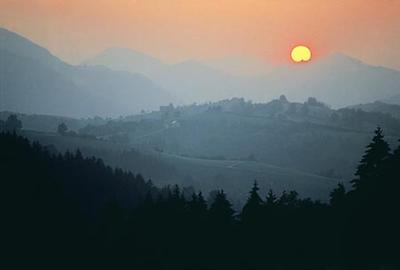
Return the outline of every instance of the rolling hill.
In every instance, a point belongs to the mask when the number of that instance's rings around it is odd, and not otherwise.
[[[284,168],[347,180],[351,180],[360,157],[374,130],[378,125],[383,127],[390,143],[394,145],[400,136],[400,122],[389,115],[375,112],[368,112],[352,109],[332,109],[312,98],[303,103],[290,102],[284,97],[267,103],[253,103],[238,99],[225,100],[220,102],[178,107],[171,106],[161,111],[128,117],[97,126],[88,126],[80,130],[81,134],[86,134],[107,140],[120,138],[134,147],[155,149],[161,153],[189,158],[208,160],[260,162]]]
[[[352,108],[332,109],[312,97],[303,103],[290,102],[282,95],[280,98],[267,103],[254,103],[240,99],[223,100],[219,102],[175,107],[171,105],[162,107],[161,110],[114,119],[78,119],[36,115],[19,115],[25,128],[24,135],[33,140],[38,140],[44,145],[53,145],[52,149],[62,151],[80,149],[84,155],[101,157],[108,164],[136,172],[140,171],[147,178],[151,178],[158,186],[178,184],[182,186],[190,186],[207,192],[220,188],[225,189],[239,206],[246,197],[248,189],[256,178],[264,194],[271,187],[277,192],[290,189],[298,190],[301,195],[324,200],[335,184],[340,181],[347,183],[351,180],[364,148],[370,140],[374,129],[379,125],[384,128],[387,141],[394,147],[400,135],[400,121],[388,114],[377,112],[368,112]],[[69,128],[77,130],[77,134],[61,136],[55,133],[57,122],[66,122]],[[0,117],[6,118],[9,113],[1,113]],[[40,130],[48,132],[38,132],[33,130]]]
[[[258,161],[242,160],[223,160],[191,157],[156,151],[149,149],[142,149],[138,150],[132,149],[130,145],[101,140],[97,140],[79,137],[62,136],[52,133],[24,131],[23,135],[33,141],[38,141],[54,151],[64,152],[68,150],[72,152],[78,149],[87,157],[95,156],[103,159],[107,164],[129,170],[135,173],[140,172],[146,179],[150,179],[159,187],[168,185],[172,186],[178,184],[183,187],[192,187],[197,190],[201,190],[206,194],[214,190],[223,188],[229,195],[236,206],[241,206],[246,198],[248,191],[256,178],[260,185],[261,193],[265,194],[270,188],[279,193],[285,190],[295,190],[299,192],[300,196],[323,200],[327,199],[330,191],[341,179],[322,176],[298,170],[273,165]]]
[[[349,108],[359,109],[368,112],[376,112],[388,114],[398,119],[400,119],[400,105],[392,104],[380,101],[376,101],[372,103],[361,104],[350,106]]]

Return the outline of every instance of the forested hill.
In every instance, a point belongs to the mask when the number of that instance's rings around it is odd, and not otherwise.
[[[156,111],[110,121],[102,125],[90,125],[81,129],[80,133],[95,136],[103,139],[124,142],[136,146],[149,146],[170,154],[189,157],[225,160],[256,161],[280,167],[294,169],[322,176],[345,179],[351,177],[365,144],[369,141],[372,132],[378,125],[384,129],[389,142],[395,145],[400,133],[400,121],[390,115],[378,112],[368,112],[351,108],[333,109],[312,97],[303,103],[291,102],[282,96],[267,103],[255,103],[239,98],[204,104],[194,104],[187,106],[165,106]],[[204,181],[198,178],[197,182]]]
[[[83,158],[79,152],[55,156],[37,143],[30,144],[27,140],[14,134],[0,134],[0,161],[3,235],[2,241],[6,248],[5,260],[10,260],[16,268],[67,269],[75,268],[116,269],[254,269],[383,269],[397,269],[400,264],[397,246],[400,240],[398,213],[400,209],[398,198],[399,182],[400,148],[391,151],[383,135],[382,130],[378,128],[358,167],[350,190],[346,191],[341,183],[332,191],[329,205],[307,199],[299,199],[295,190],[277,195],[271,189],[266,198],[259,197],[257,182],[255,183],[242,210],[235,213],[224,191],[220,189],[207,204],[201,193],[193,193],[191,198],[187,198],[178,187],[162,190],[154,187],[139,176],[118,170],[111,169],[95,158]]]
[[[33,209],[43,210],[45,205],[54,207],[62,205],[75,206],[84,214],[92,215],[111,201],[117,201],[127,207],[132,207],[144,200],[146,194],[160,191],[152,185],[151,181],[145,181],[140,174],[135,175],[118,169],[114,169],[104,164],[101,159],[93,158],[84,158],[78,149],[75,153],[67,152],[63,154],[52,153],[53,148],[46,148],[37,143],[31,143],[25,138],[8,133],[0,133],[1,174],[6,181],[2,181],[2,190],[6,192],[5,196],[13,195],[12,201],[24,202]],[[42,206],[35,206],[35,196],[49,195],[50,197],[40,198]]]
[[[367,112],[372,112],[385,113],[385,114],[393,116],[395,118],[400,119],[400,105],[393,104],[387,103],[380,101],[376,101],[372,103],[353,105],[355,106],[350,106],[349,108],[366,111]]]

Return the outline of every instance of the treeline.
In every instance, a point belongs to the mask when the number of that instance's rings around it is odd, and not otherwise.
[[[78,152],[53,155],[37,143],[31,144],[25,139],[13,134],[0,134],[1,175],[1,197],[4,201],[3,224],[4,242],[14,263],[29,267],[73,268],[144,269],[381,269],[387,267],[394,269],[399,266],[400,220],[399,182],[400,178],[400,148],[391,151],[382,134],[382,130],[378,128],[357,169],[350,191],[346,191],[342,183],[332,191],[329,204],[302,198],[294,191],[276,194],[271,190],[264,199],[260,196],[256,182],[251,190],[247,201],[241,212],[235,212],[223,190],[218,191],[208,204],[200,191],[189,196],[178,187],[159,189],[140,176],[105,166],[102,161],[94,158],[85,158]]]
[[[0,132],[7,132],[20,131],[22,128],[22,122],[18,119],[16,115],[10,114],[12,115],[9,115],[5,121],[4,121],[0,119]]]

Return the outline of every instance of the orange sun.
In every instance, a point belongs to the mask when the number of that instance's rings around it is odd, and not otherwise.
[[[307,47],[303,45],[298,45],[293,48],[291,52],[291,59],[296,63],[307,62],[311,60],[311,50]]]

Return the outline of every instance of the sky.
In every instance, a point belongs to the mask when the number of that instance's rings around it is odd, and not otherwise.
[[[78,63],[109,47],[120,47],[129,48],[150,54],[168,62],[175,62],[187,59],[206,59],[239,56],[255,57],[269,63],[288,63],[291,48],[297,44],[304,44],[310,47],[315,59],[333,52],[341,52],[360,59],[366,63],[400,69],[400,0],[225,0],[50,0],[0,0],[0,26],[20,34],[48,49],[55,55],[70,63]]]

